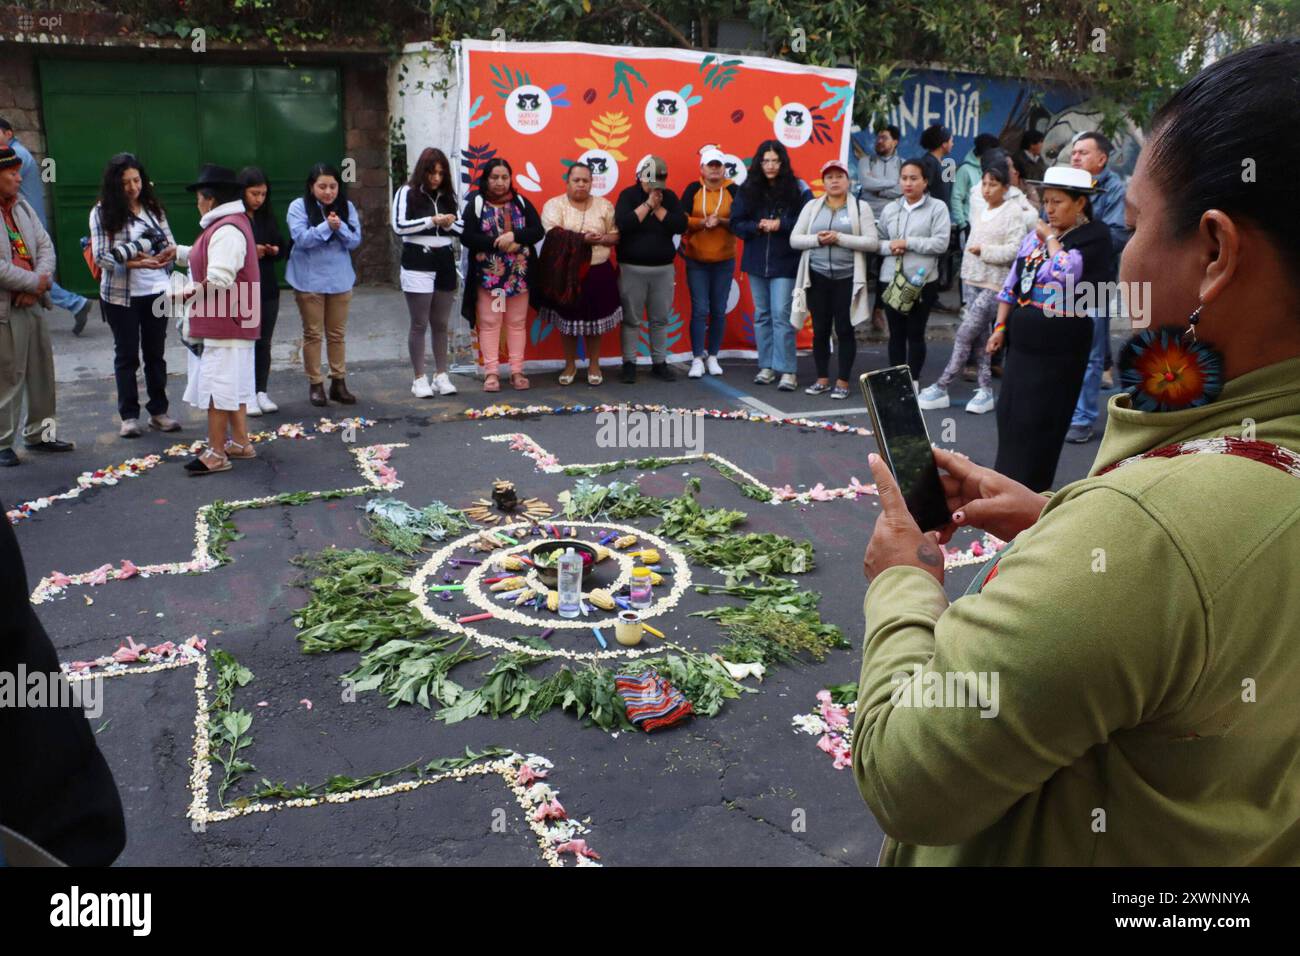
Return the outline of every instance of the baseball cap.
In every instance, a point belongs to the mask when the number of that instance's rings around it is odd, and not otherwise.
[[[716,146],[710,145],[703,147],[700,151],[700,165],[706,165],[715,162],[725,165],[726,159],[725,154]]]
[[[837,169],[848,175],[849,171],[846,163],[838,159],[831,159],[824,163],[821,168],[820,172],[823,179],[827,172],[833,169]]]
[[[662,189],[666,187],[667,169],[665,160],[661,157],[654,155],[647,155],[637,164],[637,179],[645,182],[653,189]]]

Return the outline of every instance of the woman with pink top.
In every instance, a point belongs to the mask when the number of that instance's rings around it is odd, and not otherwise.
[[[545,234],[537,210],[528,199],[514,191],[512,167],[502,158],[489,159],[481,171],[476,192],[470,195],[463,211],[462,243],[469,251],[469,264],[462,313],[477,329],[485,371],[484,392],[500,391],[499,366],[500,337],[504,326],[506,334],[512,385],[517,390],[530,388],[523,371],[529,300],[529,273],[535,262],[534,246]]]

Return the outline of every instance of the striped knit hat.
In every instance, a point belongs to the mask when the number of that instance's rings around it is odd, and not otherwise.
[[[12,148],[7,147],[0,147],[0,169],[4,169],[21,166],[21,159]]]

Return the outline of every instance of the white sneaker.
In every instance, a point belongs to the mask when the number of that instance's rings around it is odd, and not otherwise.
[[[266,392],[258,392],[256,396],[256,401],[262,412],[269,414],[275,413],[279,411],[278,405],[272,401]]]
[[[970,413],[977,414],[983,414],[994,410],[995,406],[995,398],[991,389],[980,388],[976,392],[974,396],[965,406],[965,410]]]
[[[934,383],[918,393],[918,406],[924,410],[942,409],[950,407],[950,400],[947,390]]]
[[[251,400],[244,402],[247,417],[260,417],[263,413],[255,397]]]
[[[457,389],[451,381],[449,375],[445,372],[436,374],[432,382],[432,387],[436,389],[440,395],[448,395],[457,394]]]
[[[703,360],[698,357],[694,357],[688,373],[689,378],[697,379],[703,377],[705,370],[705,365]]]
[[[786,373],[781,375],[778,387],[779,390],[789,392],[797,390],[797,378],[795,374],[791,373]]]
[[[723,375],[724,371],[717,360],[716,356],[708,355],[706,363],[707,371],[712,375],[719,376]]]
[[[771,368],[763,368],[758,372],[753,380],[757,384],[770,384],[777,380],[777,374]]]
[[[413,395],[418,398],[433,398],[434,392],[426,377],[422,375],[414,380],[411,389]]]

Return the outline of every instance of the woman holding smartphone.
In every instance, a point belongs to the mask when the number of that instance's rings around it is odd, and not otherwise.
[[[1150,309],[1116,363],[1124,390],[1110,398],[1101,446],[1089,473],[1048,495],[955,454],[936,449],[953,523],[929,536],[912,521],[886,468],[872,462],[882,505],[863,562],[871,581],[863,606],[866,630],[852,745],[856,784],[886,835],[879,863],[898,866],[1293,866],[1299,863],[1300,764],[1295,757],[1300,728],[1300,594],[1295,586],[1295,556],[1300,549],[1300,251],[1300,191],[1263,189],[1241,175],[1241,157],[1252,157],[1260,182],[1284,182],[1294,167],[1294,117],[1300,114],[1300,41],[1255,45],[1212,62],[1156,112],[1127,188],[1126,223],[1134,232],[1123,253],[1119,278],[1126,288],[1144,286]],[[960,527],[979,528],[1011,543],[964,588],[946,578],[939,544]],[[948,682],[945,706],[905,706],[956,675],[995,693],[963,706]],[[1060,185],[1049,169],[1042,194],[1049,213]],[[1026,316],[1047,328],[1062,319]]]
[[[410,317],[408,348],[414,376],[411,391],[418,398],[455,394],[457,390],[449,378],[449,322],[458,285],[458,273],[451,240],[459,233],[457,204],[452,185],[449,162],[441,150],[432,147],[422,150],[409,182],[397,190],[392,207],[392,228],[402,239],[400,282]],[[425,337],[430,333],[436,373],[431,384],[425,373]]]
[[[321,340],[325,338],[330,380],[329,399],[350,405],[358,401],[346,386],[345,338],[349,306],[355,278],[350,252],[360,246],[361,224],[354,205],[346,198],[346,189],[333,165],[318,162],[308,173],[304,195],[293,200],[287,213],[288,225],[293,242],[285,278],[294,289],[303,329],[303,362],[309,382],[309,400],[314,407],[328,404],[321,369]]]

